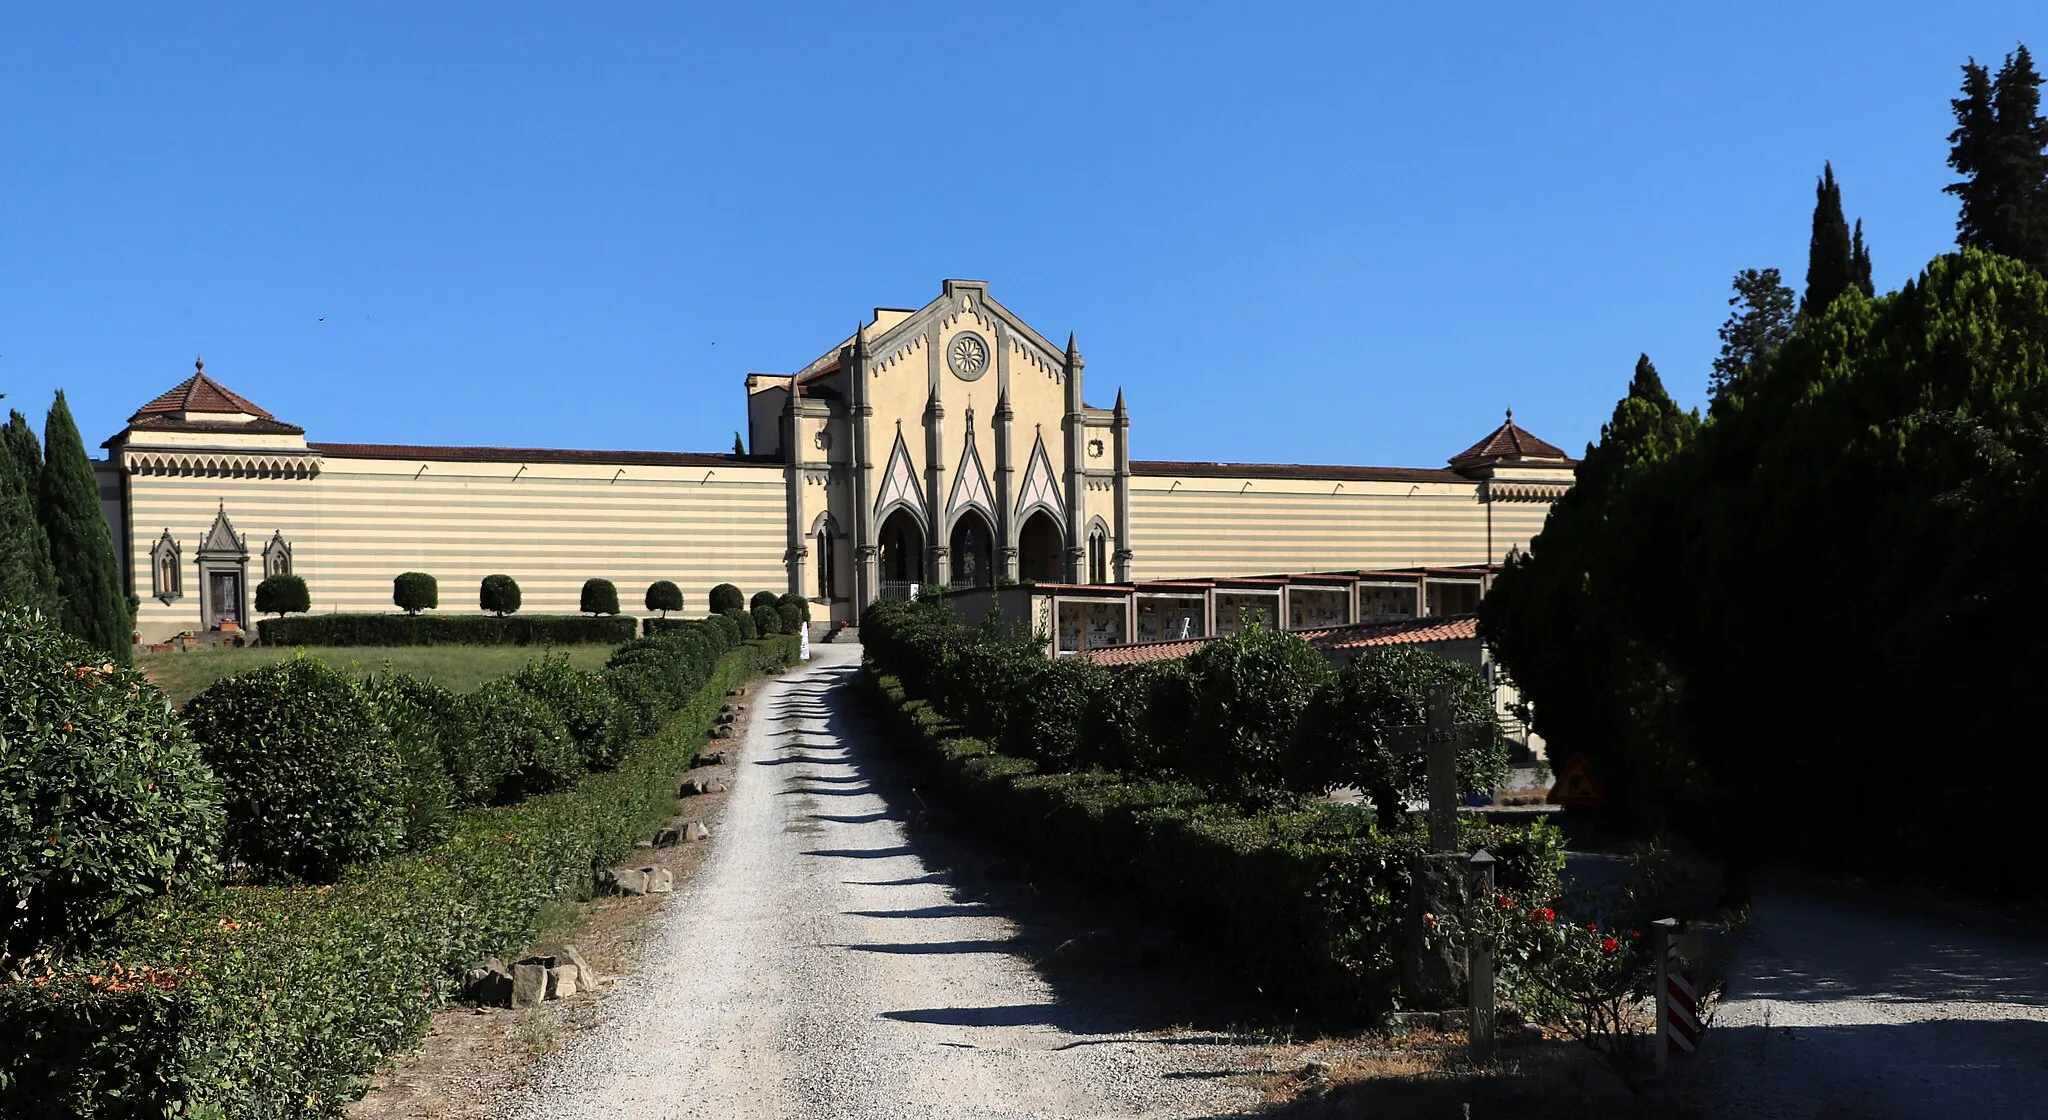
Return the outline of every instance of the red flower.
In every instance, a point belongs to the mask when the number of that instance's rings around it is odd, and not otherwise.
[[[1556,919],[1556,912],[1551,908],[1547,906],[1535,912],[1537,917],[1545,923],[1554,923]]]
[[[1640,930],[1630,930],[1629,936],[1633,939],[1639,939],[1641,935]]]
[[[1500,895],[1497,899],[1497,905],[1502,909],[1512,909],[1516,905],[1513,899],[1505,895]]]
[[[1437,919],[1433,913],[1426,912],[1422,917],[1426,925],[1433,929],[1437,927]]]
[[[1597,923],[1590,923],[1586,926],[1587,932],[1599,932],[1599,927]]]
[[[1610,955],[1617,951],[1619,947],[1619,943],[1614,937],[1608,937],[1603,940],[1601,945],[1603,952]]]

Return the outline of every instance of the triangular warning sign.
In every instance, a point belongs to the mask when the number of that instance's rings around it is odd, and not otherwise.
[[[1605,805],[1606,799],[1604,791],[1594,778],[1589,764],[1583,755],[1574,755],[1560,772],[1547,797],[1548,803],[1559,805]]]

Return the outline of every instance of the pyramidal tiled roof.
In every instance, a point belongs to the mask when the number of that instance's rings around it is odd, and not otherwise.
[[[195,374],[145,405],[130,418],[132,422],[156,415],[186,413],[210,413],[247,414],[266,420],[276,420],[271,413],[203,374],[203,361],[195,361]]]
[[[1505,422],[1477,444],[1448,460],[1454,468],[1508,461],[1539,459],[1572,462],[1569,454],[1515,425],[1509,409]]]

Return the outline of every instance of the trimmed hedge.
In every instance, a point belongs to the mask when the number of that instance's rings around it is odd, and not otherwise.
[[[735,584],[723,583],[712,588],[709,594],[709,609],[712,614],[722,614],[746,608],[746,600],[742,591]]]
[[[593,578],[586,581],[581,590],[578,607],[584,614],[601,615],[615,615],[620,613],[620,605],[616,587],[609,579]]]
[[[537,936],[541,908],[558,897],[589,891],[596,871],[616,860],[674,811],[674,780],[701,747],[728,686],[794,661],[795,642],[780,638],[732,651],[698,674],[659,734],[639,741],[613,772],[590,775],[572,787],[513,806],[465,811],[453,840],[427,852],[377,863],[328,888],[230,888],[150,909],[132,923],[123,949],[34,981],[0,984],[0,1115],[29,1118],[200,1115],[256,1119],[328,1117],[360,1092],[360,1080],[386,1053],[417,1043],[432,1012],[454,995],[464,971],[486,956],[515,950]]]
[[[660,580],[650,584],[645,593],[644,604],[647,610],[662,612],[662,617],[666,619],[666,612],[684,610],[683,594],[676,584],[667,580]]]
[[[1118,895],[1136,898],[1191,937],[1222,949],[1240,966],[1241,978],[1284,1006],[1342,1019],[1379,1020],[1397,1005],[1396,937],[1407,908],[1411,861],[1425,846],[1420,832],[1379,835],[1367,807],[1325,803],[1260,812],[1209,799],[1198,787],[1184,782],[1135,780],[1102,772],[1040,773],[1033,762],[993,751],[869,665],[860,677],[897,744],[930,780],[947,789],[970,818],[1032,855]],[[1487,847],[1499,860],[1496,881],[1511,894],[1563,865],[1562,839],[1553,827],[1513,830],[1468,817],[1461,822],[1463,848]]]
[[[409,614],[417,614],[422,611],[438,608],[438,586],[436,578],[431,574],[419,572],[404,572],[394,578],[393,603]]]
[[[490,612],[502,617],[518,612],[522,602],[521,589],[513,577],[501,573],[484,576],[479,588],[479,609]]]
[[[258,613],[275,614],[304,613],[310,610],[310,594],[308,586],[302,577],[291,574],[276,574],[266,578],[257,586],[255,594],[255,608]]]
[[[299,646],[535,645],[618,644],[633,639],[639,622],[631,616],[537,615],[502,617],[487,615],[422,615],[346,613],[311,615],[258,621],[259,640],[266,645]]]

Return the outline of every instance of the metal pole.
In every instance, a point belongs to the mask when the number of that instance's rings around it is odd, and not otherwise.
[[[1677,931],[1678,922],[1674,917],[1652,921],[1653,938],[1652,951],[1655,1006],[1655,1037],[1653,1041],[1654,1068],[1657,1075],[1661,1076],[1667,1071],[1669,1060],[1670,998],[1669,965],[1673,934]]]

